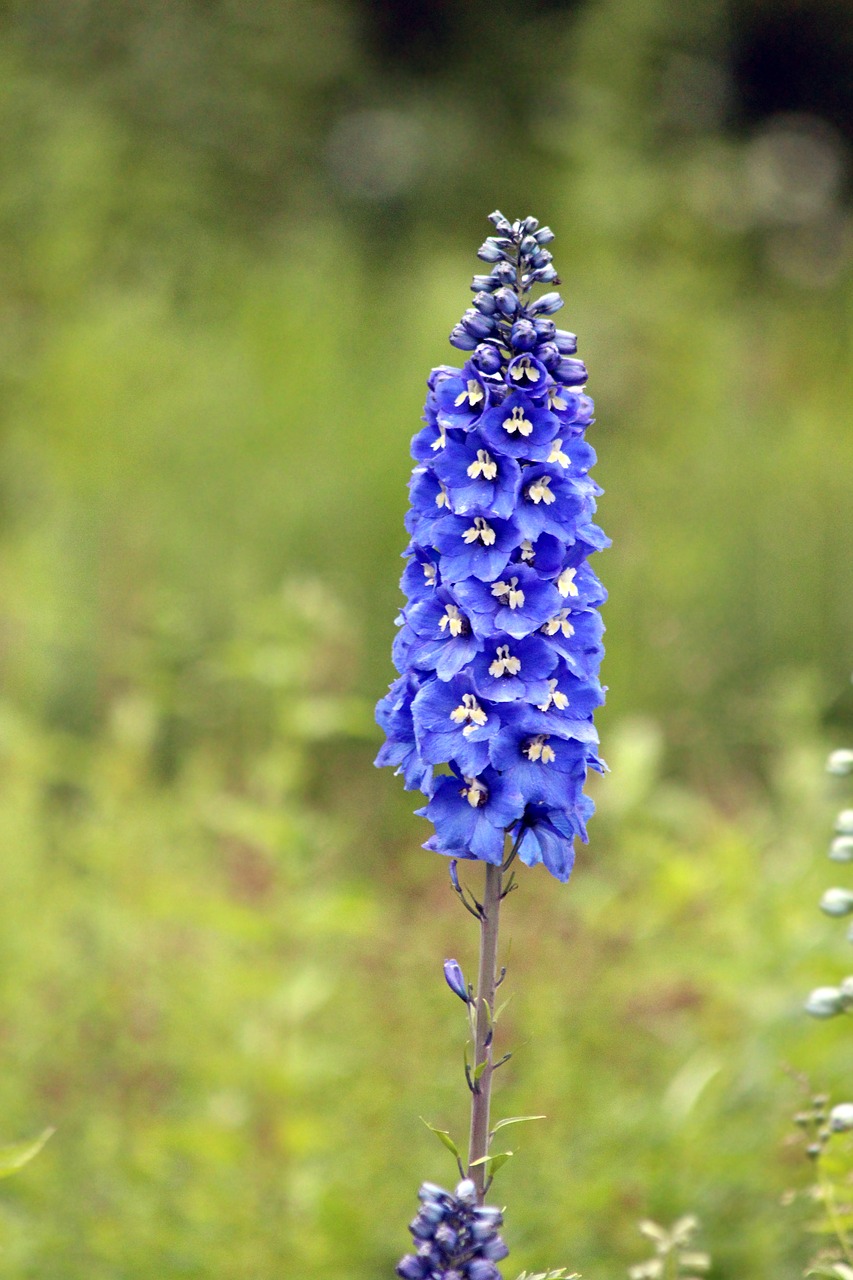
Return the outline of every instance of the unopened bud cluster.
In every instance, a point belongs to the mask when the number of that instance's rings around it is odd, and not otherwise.
[[[509,1252],[498,1233],[503,1220],[500,1210],[487,1206],[478,1206],[476,1190],[473,1181],[466,1179],[458,1184],[454,1194],[425,1181],[419,1190],[420,1210],[409,1227],[416,1251],[405,1256],[397,1266],[397,1275],[404,1280],[502,1280],[497,1265]]]

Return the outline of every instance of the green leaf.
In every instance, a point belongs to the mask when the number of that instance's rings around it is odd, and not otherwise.
[[[35,1140],[0,1146],[0,1178],[8,1177],[23,1167],[38,1154],[55,1131],[53,1128],[46,1128]]]
[[[449,1131],[444,1131],[431,1124],[422,1117],[420,1117],[422,1121],[428,1129],[438,1137],[441,1142],[458,1160],[460,1156],[459,1150],[456,1144],[450,1135]]]
[[[486,1166],[486,1172],[489,1176],[493,1176],[513,1154],[512,1150],[492,1155],[487,1155],[471,1162],[471,1167],[482,1165]]]
[[[499,1130],[510,1125],[548,1118],[543,1115],[526,1115],[506,1118],[499,1121],[495,1124],[492,1130],[492,1135],[496,1134]]]
[[[477,1065],[472,1074],[472,1078],[475,1082],[479,1080],[489,1064],[487,1059]]]

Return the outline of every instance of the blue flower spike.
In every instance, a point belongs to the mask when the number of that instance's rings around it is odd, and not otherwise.
[[[575,336],[551,319],[564,304],[556,291],[531,298],[536,287],[560,284],[548,249],[554,233],[531,217],[512,222],[497,211],[489,216],[495,230],[477,254],[492,270],[473,277],[473,302],[449,338],[464,355],[463,366],[439,365],[429,376],[423,428],[414,436],[406,569],[401,584],[406,597],[392,654],[399,675],[377,707],[377,719],[387,737],[375,763],[394,765],[409,790],[422,790],[428,802],[420,811],[436,828],[424,847],[448,856],[500,864],[507,836],[526,865],[541,863],[560,881],[569,879],[576,837],[586,841],[586,824],[594,806],[583,790],[589,768],[603,771],[592,714],[605,698],[599,679],[603,629],[599,609],[607,594],[588,563],[589,556],[611,544],[593,519],[601,489],[588,474],[596,456],[584,437],[594,412]]]

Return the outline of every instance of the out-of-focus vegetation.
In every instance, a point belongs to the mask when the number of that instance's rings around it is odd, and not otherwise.
[[[547,219],[598,408],[602,521],[616,543],[599,568],[610,590],[604,756],[592,842],[566,890],[531,873],[509,905],[512,1058],[496,1106],[550,1117],[524,1131],[499,1182],[515,1270],[567,1263],[589,1277],[620,1274],[635,1257],[634,1220],[698,1211],[717,1274],[794,1276],[810,1252],[780,1194],[809,1178],[785,1132],[800,1101],[784,1064],[843,1096],[851,1047],[843,1025],[807,1025],[798,1010],[836,945],[813,905],[827,881],[819,856],[831,813],[821,758],[852,718],[848,685],[853,627],[850,140],[853,29],[845,5],[610,0],[572,4],[173,4],[28,1],[3,8],[0,47],[0,689],[0,1126],[5,1140],[57,1126],[49,1147],[0,1192],[0,1275],[78,1280],[321,1275],[348,1280],[392,1274],[420,1178],[448,1181],[453,1168],[417,1118],[464,1127],[460,1019],[439,975],[446,954],[472,965],[473,934],[395,779],[374,774],[371,705],[388,680],[408,459],[429,366],[444,361],[491,208]]]

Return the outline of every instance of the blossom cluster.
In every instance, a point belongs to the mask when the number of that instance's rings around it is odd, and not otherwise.
[[[509,1251],[498,1234],[503,1218],[499,1209],[487,1206],[478,1206],[474,1183],[466,1178],[458,1184],[454,1194],[425,1181],[419,1191],[421,1208],[409,1228],[414,1240],[416,1252],[405,1256],[397,1266],[397,1275],[404,1280],[502,1280],[495,1263],[506,1257]]]
[[[604,700],[599,678],[603,628],[598,608],[607,595],[586,560],[610,542],[592,519],[601,490],[589,474],[596,454],[584,438],[594,407],[584,390],[587,374],[573,334],[557,328],[551,317],[563,304],[556,291],[531,299],[534,286],[559,283],[547,246],[554,234],[531,217],[511,223],[498,212],[490,216],[497,231],[478,250],[491,272],[473,277],[474,302],[451,333],[451,343],[468,355],[462,367],[440,365],[429,376],[423,427],[412,441],[413,467],[406,527],[410,537],[401,584],[406,599],[392,653],[399,676],[376,708],[387,739],[375,763],[395,765],[409,789],[422,789],[429,802],[419,813],[433,822],[436,831],[424,847],[455,857],[501,863],[508,833],[526,864],[541,862],[561,881],[571,874],[574,836],[586,839],[586,822],[594,806],[583,790],[588,768],[602,769],[592,713]]]

